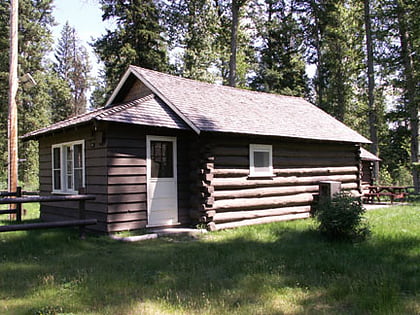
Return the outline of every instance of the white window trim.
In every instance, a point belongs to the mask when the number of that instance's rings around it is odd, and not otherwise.
[[[249,147],[250,170],[250,177],[271,177],[275,176],[273,172],[272,145],[258,144],[250,144]],[[255,170],[254,161],[254,152],[268,152],[269,156],[269,171],[267,172],[259,172]]]
[[[57,194],[77,194],[79,191],[72,189],[67,189],[66,166],[66,162],[64,157],[65,155],[65,148],[69,146],[82,145],[82,187],[85,187],[85,140],[78,140],[80,141],[75,141],[56,144],[52,145],[51,150],[51,154],[52,188],[52,193]],[[54,151],[55,147],[60,149],[60,169],[61,189],[55,189],[54,178]],[[74,157],[72,163],[73,177],[74,179]]]

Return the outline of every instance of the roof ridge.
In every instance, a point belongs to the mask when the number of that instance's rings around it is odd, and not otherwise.
[[[230,90],[246,92],[256,94],[265,94],[278,97],[287,98],[303,99],[306,101],[304,97],[298,96],[285,95],[271,92],[253,90],[241,87],[234,87],[226,85],[219,84],[202,81],[195,79],[186,78],[181,76],[161,72],[133,65],[130,65],[131,68],[138,69],[148,72],[151,72],[157,75],[175,78],[183,81],[190,82],[196,84],[200,84],[223,89]]]

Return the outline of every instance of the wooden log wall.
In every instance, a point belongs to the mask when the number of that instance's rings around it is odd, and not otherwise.
[[[145,128],[113,124],[98,125],[96,131],[92,126],[74,129],[64,133],[41,139],[40,144],[40,186],[42,195],[50,195],[52,190],[51,161],[51,146],[54,144],[80,140],[85,140],[85,165],[86,193],[96,195],[96,201],[86,201],[86,208],[87,218],[94,218],[98,219],[98,224],[88,227],[88,229],[107,233],[112,232],[145,228],[147,223],[146,135],[178,136],[178,218],[181,223],[190,224],[190,201],[189,156],[189,150],[190,136],[180,133],[176,134],[167,130],[155,128]],[[78,202],[73,202],[47,203],[41,205],[41,218],[46,221],[68,220],[77,218],[78,212]]]
[[[107,212],[107,191],[105,179],[106,177],[106,160],[99,157],[106,155],[106,148],[102,145],[97,143],[95,135],[92,131],[91,127],[81,127],[76,129],[72,129],[67,132],[61,132],[48,137],[41,138],[39,142],[39,165],[40,195],[51,195],[52,190],[51,149],[51,145],[81,140],[85,140],[85,161],[86,183],[86,193],[93,194],[97,197],[95,201],[86,201],[86,219],[98,219],[98,224],[89,226],[89,230],[102,231],[106,228]],[[40,215],[42,220],[47,221],[57,221],[77,219],[79,215],[79,202],[40,203]]]
[[[147,226],[147,204],[146,135],[167,136],[177,136],[177,149],[178,153],[177,160],[178,200],[178,221],[182,224],[186,224],[190,223],[190,203],[188,154],[189,148],[189,136],[179,132],[175,132],[162,129],[120,125],[112,124],[107,127],[107,198],[108,205],[107,226],[107,232],[111,232],[144,228]]]
[[[362,162],[362,169],[361,174],[362,192],[364,193],[368,193],[369,191],[369,186],[374,185],[373,180],[374,182],[373,175],[373,166],[374,168],[373,162],[365,160],[363,161]]]
[[[212,151],[212,146],[204,142],[197,142],[194,147],[199,156],[196,160],[196,167],[193,166],[192,170],[196,169],[200,170],[198,176],[192,176],[192,201],[191,203],[192,207],[191,214],[192,218],[201,223],[205,223],[212,227],[212,223],[214,214],[213,208],[214,200],[214,188],[212,185],[214,166],[214,157]]]
[[[106,157],[107,173],[103,180],[105,180],[107,188],[107,221],[106,232],[112,232],[124,230],[132,230],[146,227],[147,221],[146,154],[146,136],[143,130],[129,129],[128,126],[110,124],[106,128],[106,146],[107,152]]]
[[[304,218],[308,217],[314,197],[318,192],[319,181],[341,181],[343,189],[358,194],[360,190],[360,162],[358,156],[358,147],[352,144],[322,143],[301,143],[289,141],[280,141],[276,139],[271,142],[254,139],[238,138],[222,140],[209,139],[206,154],[202,155],[201,172],[202,179],[201,186],[206,192],[206,198],[212,202],[203,203],[201,209],[201,221],[206,223],[209,229],[213,230],[251,224],[264,223],[274,221]],[[249,177],[249,144],[268,144],[273,146],[273,177],[265,178],[255,178]]]

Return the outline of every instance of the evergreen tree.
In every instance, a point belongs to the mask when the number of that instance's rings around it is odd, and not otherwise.
[[[19,4],[19,77],[26,73],[31,73],[40,86],[31,90],[26,90],[22,85],[19,89],[17,99],[18,107],[19,135],[47,125],[51,118],[50,103],[44,98],[40,96],[43,77],[44,73],[48,72],[43,61],[45,57],[51,49],[52,39],[50,28],[53,22],[52,11],[52,0],[37,1],[21,0]],[[7,94],[8,88],[8,79],[9,25],[9,4],[6,0],[0,3],[0,78],[0,121],[3,126],[7,126],[8,98]],[[19,159],[23,162],[19,163],[19,179],[25,183],[32,182],[36,185],[37,179],[37,147],[35,143],[29,142],[19,142]],[[7,128],[1,128],[0,133],[0,160],[0,180],[6,183],[7,157]]]
[[[259,65],[256,77],[253,79],[252,86],[258,90],[288,95],[301,96],[307,96],[309,92],[308,89],[308,79],[305,73],[305,66],[302,30],[297,21],[295,15],[294,1],[279,1],[265,0],[265,17],[260,26],[260,32],[263,43],[259,49]]]
[[[106,78],[105,70],[101,69],[98,74],[98,75],[95,81],[94,79],[93,86],[94,88],[90,98],[90,103],[93,108],[98,108],[104,106],[107,100],[109,89],[107,88],[106,81],[107,83]]]
[[[367,72],[367,80],[368,88],[367,92],[368,96],[368,106],[369,110],[368,119],[369,123],[370,139],[372,142],[370,151],[375,155],[379,155],[378,146],[378,115],[377,110],[375,104],[375,84],[374,69],[373,46],[372,27],[371,4],[371,0],[364,0],[364,20],[366,40],[366,50]],[[374,174],[374,178],[378,178],[379,174],[379,163],[376,162],[373,170]]]
[[[217,63],[217,53],[213,44],[215,34],[218,28],[215,8],[212,0],[180,0],[171,2],[165,7],[166,16],[165,23],[168,33],[169,41],[171,50],[176,51],[175,56],[175,73],[187,78],[210,82],[215,82],[215,75],[208,71]]]
[[[397,94],[393,96],[399,101],[392,109],[390,115],[388,115],[391,126],[399,126],[398,128],[392,127],[390,133],[404,135],[408,138],[401,137],[393,137],[401,142],[400,147],[406,142],[410,144],[409,149],[409,160],[400,164],[402,166],[408,169],[412,168],[412,173],[413,183],[417,192],[419,189],[419,177],[418,170],[410,164],[418,162],[419,147],[418,144],[418,130],[419,126],[418,115],[420,97],[418,87],[420,83],[420,62],[418,56],[420,52],[420,42],[419,44],[420,27],[418,17],[420,13],[420,9],[417,2],[413,0],[378,0],[378,19],[377,23],[379,28],[378,37],[381,49],[378,53],[378,57],[382,72],[388,77],[387,82]],[[402,133],[400,128],[405,128],[408,133]],[[384,149],[387,152],[393,151]]]
[[[218,55],[216,66],[218,68],[223,84],[232,86],[249,87],[249,75],[254,71],[255,65],[255,51],[254,46],[255,26],[253,20],[253,15],[256,11],[254,10],[252,1],[240,0],[216,0],[214,4],[217,15],[217,28],[214,38],[214,48]]]
[[[305,38],[308,54],[308,62],[316,64],[317,70],[313,82],[315,89],[316,99],[315,103],[320,107],[338,119],[366,135],[367,129],[366,117],[365,113],[367,106],[362,97],[364,93],[364,82],[360,81],[364,66],[364,50],[363,7],[361,2],[357,0],[296,0],[299,9],[303,14],[303,21],[305,29]]]
[[[99,58],[104,63],[105,69],[107,94],[114,88],[121,77],[130,64],[164,72],[168,70],[168,63],[166,49],[166,42],[162,35],[164,30],[161,25],[161,10],[157,1],[151,0],[99,0],[103,13],[102,20],[113,20],[116,24],[115,30],[107,30],[106,34],[100,38],[96,39],[93,44],[94,49]]]
[[[178,74],[190,78],[212,82],[221,80],[223,84],[238,85],[242,87],[248,86],[248,77],[254,66],[253,28],[252,21],[252,1],[246,0],[189,0],[179,0],[170,2],[165,8],[166,15],[165,24],[168,34],[171,49],[181,52],[176,55],[175,67]]]
[[[78,39],[75,29],[66,22],[62,30],[55,53],[56,62],[54,67],[57,74],[68,86],[71,92],[71,98],[69,102],[54,112],[53,120],[55,121],[60,120],[86,112],[86,104],[87,102],[86,93],[90,86],[89,74],[90,70],[90,66],[88,60],[88,56],[86,48],[81,45]]]

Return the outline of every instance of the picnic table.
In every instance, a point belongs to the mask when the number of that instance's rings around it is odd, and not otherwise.
[[[364,194],[363,196],[367,203],[372,203],[376,200],[375,199],[379,202],[381,202],[381,197],[385,197],[390,199],[391,203],[392,203],[397,199],[404,199],[408,194],[408,187],[404,186],[368,186],[369,192]]]

